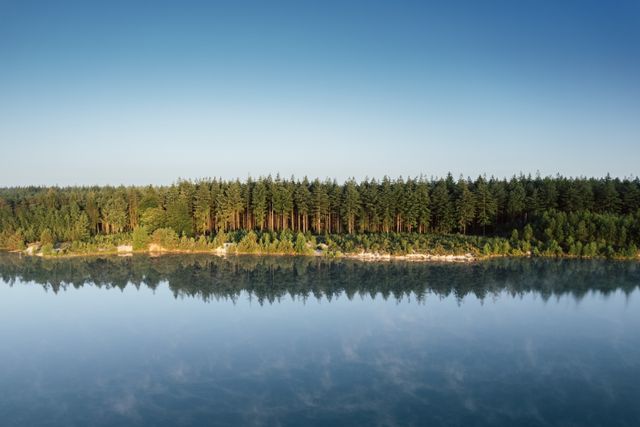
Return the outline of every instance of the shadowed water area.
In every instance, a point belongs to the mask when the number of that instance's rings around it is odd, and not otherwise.
[[[640,264],[632,262],[523,259],[506,259],[470,264],[380,263],[301,257],[238,257],[184,256],[45,259],[0,253],[0,425],[9,426],[316,425],[376,425],[567,426],[580,425],[637,426],[640,419]]]

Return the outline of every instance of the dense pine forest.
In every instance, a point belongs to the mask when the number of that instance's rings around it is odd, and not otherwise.
[[[450,175],[439,179],[415,178],[348,180],[344,182],[272,177],[227,181],[218,179],[180,180],[169,186],[123,187],[21,187],[0,189],[0,246],[12,250],[24,249],[29,243],[37,243],[45,253],[91,252],[98,248],[111,248],[119,244],[133,244],[135,249],[145,249],[151,242],[167,248],[213,249],[229,242],[237,252],[306,253],[321,247],[332,253],[367,251],[401,254],[420,252],[531,255],[591,257],[637,257],[640,240],[640,179],[540,177],[522,176],[505,179],[480,177],[455,179]]]

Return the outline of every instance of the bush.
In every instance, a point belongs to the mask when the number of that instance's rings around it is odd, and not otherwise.
[[[485,256],[491,255],[491,246],[487,242],[484,246],[482,251],[483,255],[487,255]]]
[[[179,239],[176,232],[172,229],[168,228],[159,228],[153,232],[151,238],[151,242],[159,245],[164,248],[169,249],[175,248],[179,244]]]
[[[134,250],[142,250],[147,249],[148,245],[150,241],[150,237],[145,226],[138,226],[140,227],[135,227],[132,233],[132,244]]]
[[[278,253],[286,254],[290,254],[294,253],[294,247],[292,242],[288,239],[284,239],[279,241],[276,251]]]
[[[41,232],[40,237],[40,241],[41,245],[52,245],[55,243],[54,238],[50,230],[49,229],[45,229]]]
[[[308,254],[310,253],[310,249],[308,248],[306,239],[303,233],[298,233],[296,237],[296,239],[294,247],[296,253],[301,255]]]
[[[251,231],[245,235],[238,243],[235,250],[239,253],[255,253],[260,252],[260,246],[258,242],[256,232]]]
[[[25,240],[22,232],[19,230],[12,234],[8,237],[6,242],[6,246],[8,250],[14,250],[16,251],[25,249]]]
[[[213,240],[213,246],[216,248],[223,246],[227,241],[227,236],[224,231],[223,232],[222,230],[218,232]]]

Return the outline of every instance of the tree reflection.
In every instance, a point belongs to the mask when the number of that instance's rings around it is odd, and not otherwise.
[[[208,301],[212,299],[237,299],[244,292],[261,304],[274,303],[285,297],[306,301],[310,298],[331,300],[343,295],[350,299],[366,296],[400,300],[410,297],[423,303],[429,294],[444,297],[453,296],[460,301],[471,294],[481,300],[502,293],[516,296],[534,292],[546,300],[554,296],[571,295],[578,300],[591,291],[607,294],[619,290],[629,294],[640,284],[640,267],[638,263],[591,260],[503,259],[471,264],[432,264],[403,262],[369,263],[352,260],[336,260],[308,257],[268,257],[242,256],[223,258],[204,255],[181,255],[90,258],[45,259],[8,254],[0,254],[0,276],[5,283],[34,282],[56,293],[71,286],[77,288],[88,285],[106,288],[147,287],[154,290],[163,282],[167,283],[175,297],[193,297]]]

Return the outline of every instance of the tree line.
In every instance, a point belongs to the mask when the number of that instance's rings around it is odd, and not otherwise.
[[[245,180],[200,179],[195,181],[179,180],[170,186],[70,187],[17,187],[0,189],[0,245],[8,246],[8,242],[49,242],[82,241],[97,236],[132,232],[141,226],[149,233],[165,228],[185,237],[212,237],[221,232],[245,231],[302,233],[316,235],[357,235],[374,233],[463,234],[511,237],[514,230],[521,236],[526,233],[550,246],[554,242],[562,252],[583,250],[585,245],[608,245],[615,249],[639,244],[640,238],[640,180],[636,178],[584,178],[515,176],[510,179],[480,177],[455,179],[450,174],[442,178],[427,177],[367,179],[358,182],[353,178],[339,184],[336,180],[284,179],[277,175]]]

